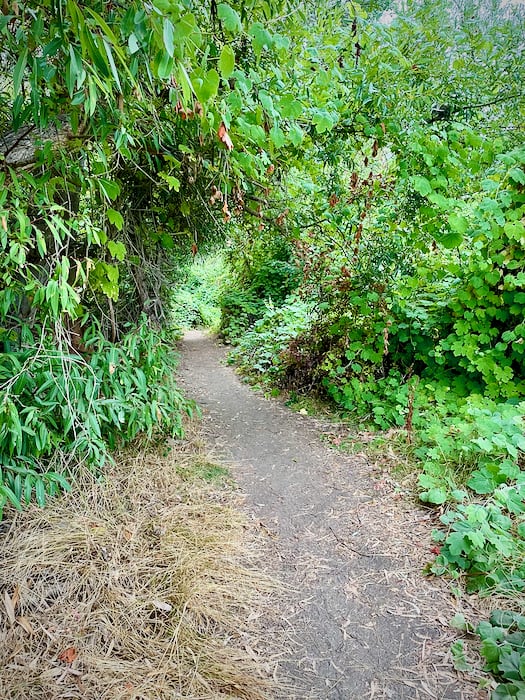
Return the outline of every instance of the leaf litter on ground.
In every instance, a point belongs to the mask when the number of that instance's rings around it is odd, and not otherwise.
[[[0,531],[0,599],[0,697],[4,699],[56,700],[67,697],[86,700],[243,698],[247,700],[261,700],[272,696],[272,662],[265,644],[257,634],[275,602],[276,583],[258,569],[259,549],[252,530],[239,508],[233,489],[190,477],[198,448],[195,440],[172,444],[168,452],[143,445],[120,455],[98,480],[91,475],[80,477],[72,493],[52,501],[44,510],[34,506],[3,521]]]

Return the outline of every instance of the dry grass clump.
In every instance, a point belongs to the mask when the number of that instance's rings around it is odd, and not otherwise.
[[[88,477],[67,496],[57,500],[42,510],[34,507],[0,525],[0,697],[4,700],[48,700],[74,698],[99,700],[181,698],[241,698],[259,700],[269,696],[268,674],[258,660],[250,628],[261,614],[272,585],[249,565],[250,547],[245,541],[245,524],[239,510],[203,482],[180,477],[181,462],[187,469],[192,457],[177,450],[166,456],[146,451],[122,456],[99,483]]]

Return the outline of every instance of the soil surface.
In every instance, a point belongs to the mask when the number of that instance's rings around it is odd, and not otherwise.
[[[421,576],[422,564],[431,559],[428,514],[405,499],[385,472],[364,455],[345,455],[330,448],[320,435],[334,430],[329,424],[293,412],[275,400],[268,400],[243,383],[225,362],[227,349],[199,330],[187,333],[181,345],[180,381],[187,394],[198,402],[203,412],[203,423],[210,449],[231,465],[234,477],[246,496],[246,505],[256,525],[268,540],[268,566],[291,590],[280,612],[280,626],[272,631],[276,649],[280,648],[275,675],[284,688],[278,695],[289,700],[347,700],[392,698],[396,700],[427,698],[446,700],[484,698],[488,696],[453,671],[448,648],[453,638],[446,623],[459,608],[446,586]]]

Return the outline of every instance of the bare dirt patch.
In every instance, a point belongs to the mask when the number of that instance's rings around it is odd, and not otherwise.
[[[457,599],[446,582],[424,579],[420,569],[431,556],[429,513],[404,499],[381,472],[381,465],[370,463],[366,455],[345,456],[330,449],[321,441],[322,423],[291,412],[277,402],[253,393],[225,364],[226,350],[200,331],[187,334],[182,345],[181,380],[188,394],[203,407],[203,423],[209,446],[231,463],[240,487],[246,495],[249,515],[267,539],[267,567],[295,591],[282,604],[280,624],[270,630],[275,641],[289,649],[279,660],[278,677],[288,689],[276,696],[289,699],[342,700],[365,698],[476,700],[487,698],[487,691],[478,689],[475,677],[454,672],[448,647],[456,635],[447,624],[456,612],[476,613],[476,600]]]

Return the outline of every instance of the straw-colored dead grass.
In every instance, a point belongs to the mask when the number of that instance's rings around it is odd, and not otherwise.
[[[86,477],[69,496],[59,499],[42,510],[35,507],[0,525],[0,697],[4,700],[54,700],[62,697],[99,700],[177,698],[241,698],[256,700],[269,697],[268,673],[258,661],[251,632],[269,599],[270,584],[249,562],[251,556],[242,514],[234,506],[231,495],[219,496],[202,481],[190,481],[180,476],[180,466],[193,458],[178,448],[165,457],[152,450],[122,456],[100,483]]]

